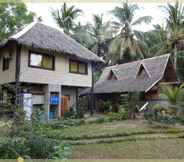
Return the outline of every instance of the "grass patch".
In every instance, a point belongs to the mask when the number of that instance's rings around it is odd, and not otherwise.
[[[74,140],[89,139],[106,138],[115,137],[128,136],[140,134],[144,134],[163,133],[177,133],[182,132],[184,131],[184,127],[182,127],[164,126],[164,128],[159,126],[159,127],[151,126],[141,121],[132,121],[126,120],[128,121],[124,121],[108,123],[94,124],[96,123],[91,124],[87,124],[74,127],[69,127],[64,129],[64,131],[62,135],[63,136],[65,140]]]
[[[73,146],[73,153],[71,158],[82,159],[116,159],[120,158],[127,159],[148,159],[146,158],[153,159],[161,159],[165,158],[170,159],[177,159],[184,158],[184,153],[183,155],[184,149],[184,140],[182,139],[154,139],[152,140],[142,140],[126,141],[114,143],[110,143],[83,145],[79,145]]]

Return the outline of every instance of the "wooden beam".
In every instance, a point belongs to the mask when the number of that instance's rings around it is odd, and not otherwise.
[[[92,61],[91,65],[92,71],[92,82],[90,95],[91,99],[90,106],[90,115],[92,116],[94,112],[95,108],[95,104],[94,91],[94,64]]]
[[[21,57],[20,59],[21,55],[21,45],[17,44],[16,45],[16,60],[15,75],[15,108],[18,108],[20,105],[20,61]]]

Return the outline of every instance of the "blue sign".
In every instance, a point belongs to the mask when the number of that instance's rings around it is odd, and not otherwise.
[[[59,96],[57,95],[51,95],[50,100],[50,105],[59,105]]]

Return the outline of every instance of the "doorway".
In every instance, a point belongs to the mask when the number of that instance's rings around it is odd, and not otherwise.
[[[69,96],[62,96],[61,99],[61,117],[63,117],[65,113],[69,111]]]

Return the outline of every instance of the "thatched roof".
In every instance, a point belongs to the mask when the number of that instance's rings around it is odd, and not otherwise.
[[[151,58],[123,64],[119,65],[112,66],[105,68],[100,78],[96,83],[94,87],[94,93],[98,94],[109,93],[113,93],[132,92],[137,91],[141,92],[146,92],[150,90],[153,87],[160,81],[163,79],[169,59],[170,55],[168,54]],[[84,94],[89,93],[89,89],[84,91],[80,94]],[[114,75],[113,79],[109,79],[109,75]],[[142,70],[144,74],[140,74]]]
[[[46,50],[53,51],[57,52],[57,53],[69,55],[69,56],[78,58],[79,59],[83,59],[88,61],[103,62],[99,57],[89,50],[61,31],[41,23],[32,23],[26,27],[22,30],[16,34],[10,37],[0,45],[3,46],[10,41],[14,40],[15,41],[19,44],[21,44],[28,47]]]

